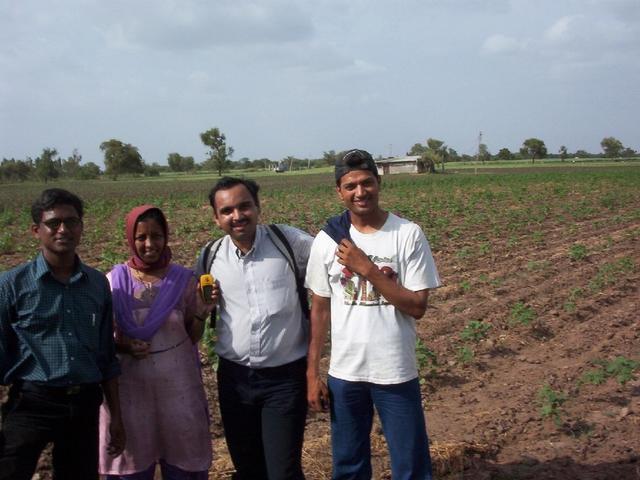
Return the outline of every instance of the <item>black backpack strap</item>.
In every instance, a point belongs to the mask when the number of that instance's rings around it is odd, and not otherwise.
[[[225,237],[222,237],[215,240],[210,240],[202,249],[195,268],[196,274],[198,277],[203,274],[210,273],[211,267],[219,249],[221,245],[222,239]]]
[[[274,224],[270,224],[267,231],[270,233],[270,237],[274,244],[286,259],[292,269],[295,277],[297,290],[301,308],[304,315],[309,320],[309,303],[307,291],[304,285],[304,280],[301,276],[295,257],[294,253],[288,240],[280,228]]]

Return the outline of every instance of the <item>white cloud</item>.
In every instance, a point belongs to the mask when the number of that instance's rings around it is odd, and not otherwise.
[[[137,145],[147,158],[162,161],[169,150],[196,155],[203,153],[197,132],[218,125],[232,140],[238,156],[312,155],[340,145],[394,145],[399,152],[431,135],[442,139],[462,153],[480,128],[499,145],[519,145],[524,135],[570,136],[561,142],[589,147],[585,132],[595,132],[601,123],[627,143],[624,136],[637,137],[635,122],[640,106],[637,85],[640,81],[640,0],[405,0],[396,3],[385,0],[214,0],[8,0],[0,4],[0,156],[37,155],[45,145],[66,152],[77,146],[88,161],[100,160],[99,143],[112,135]],[[561,117],[568,132],[543,131]],[[514,123],[513,109],[537,113]],[[362,112],[357,123],[351,120],[354,109]]]
[[[576,21],[580,17],[574,16],[564,16],[558,20],[549,28],[545,32],[543,36],[549,41],[553,42],[564,41],[571,37],[571,33],[570,29],[571,27],[571,23]]]
[[[173,51],[199,49],[225,45],[246,45],[270,43],[275,44],[302,41],[312,37],[314,29],[309,17],[291,0],[280,0],[268,2],[239,2],[228,0],[212,2],[201,0],[194,0],[177,2],[167,1],[152,1],[127,2],[123,7],[129,13],[124,17],[106,16],[112,19],[103,25],[105,36],[111,40],[113,46],[136,46],[163,51]],[[113,2],[109,2],[105,9],[110,8]]]
[[[493,34],[484,41],[482,47],[482,51],[487,54],[511,54],[519,52],[526,48],[527,42],[526,40],[520,40],[514,37],[507,36],[502,34]]]

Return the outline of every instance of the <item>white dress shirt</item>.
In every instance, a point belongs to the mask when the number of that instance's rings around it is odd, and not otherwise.
[[[223,358],[251,368],[273,367],[296,361],[307,354],[307,341],[304,324],[308,320],[302,315],[294,274],[287,260],[269,238],[266,225],[258,225],[253,246],[244,256],[227,235],[223,240],[211,268],[211,273],[219,283],[221,294],[217,327],[218,340],[215,349],[216,353]],[[304,278],[313,237],[305,232],[286,225],[278,225],[291,245],[299,270]]]

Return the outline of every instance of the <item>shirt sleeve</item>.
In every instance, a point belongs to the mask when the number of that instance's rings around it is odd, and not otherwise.
[[[436,288],[441,286],[441,282],[429,244],[423,232],[417,225],[413,224],[413,230],[407,243],[405,252],[406,264],[403,281],[402,282],[404,287],[413,291]]]
[[[100,329],[100,348],[99,367],[102,374],[102,382],[120,375],[121,371],[119,362],[116,355],[114,334],[113,327],[113,311],[112,298],[109,284],[105,277],[104,286],[104,305]]]
[[[331,256],[334,253],[336,244],[325,232],[321,231],[314,239],[310,250],[305,281],[305,286],[311,290],[316,295],[327,298],[331,297],[331,288],[329,280],[329,263],[326,261],[328,249],[331,249]]]
[[[290,226],[280,225],[281,229],[285,235],[294,253],[296,263],[302,277],[305,278],[310,251],[314,238],[306,232]]]
[[[197,278],[198,278],[203,274],[205,273],[203,267],[204,256],[206,247],[203,247],[198,255],[196,262],[193,267],[193,269]]]
[[[11,326],[12,314],[12,305],[8,282],[5,275],[0,276],[0,384],[4,385],[8,384],[6,378],[7,374],[11,367],[11,351],[12,353],[11,343],[15,341],[15,334]]]

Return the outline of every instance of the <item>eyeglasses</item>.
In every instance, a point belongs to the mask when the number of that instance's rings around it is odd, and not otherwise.
[[[62,218],[64,219],[57,218],[53,218],[42,222],[47,228],[53,231],[57,231],[63,222],[68,229],[74,229],[81,225],[82,225],[82,220],[77,217]]]

